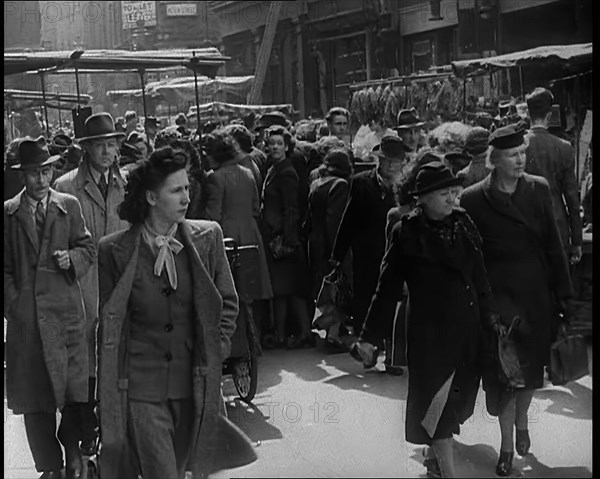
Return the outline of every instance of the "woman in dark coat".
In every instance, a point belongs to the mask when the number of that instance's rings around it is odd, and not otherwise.
[[[362,340],[375,344],[382,339],[377,333],[387,328],[369,328],[384,318],[394,318],[386,312],[402,297],[402,284],[407,283],[410,298],[407,325],[407,334],[409,379],[406,418],[406,440],[411,443],[431,445],[425,464],[429,470],[437,469],[446,478],[454,475],[452,436],[460,432],[460,425],[473,414],[480,378],[480,341],[483,324],[491,326],[497,319],[493,314],[492,298],[481,251],[481,238],[470,218],[462,209],[456,207],[453,189],[459,182],[442,162],[432,162],[421,167],[416,179],[416,187],[412,194],[418,197],[417,206],[410,214],[403,216],[393,229],[388,249],[383,259],[378,285],[363,327]]]
[[[316,302],[324,277],[330,273],[332,268],[329,261],[339,226],[347,203],[350,190],[350,180],[353,170],[348,151],[343,148],[331,150],[325,157],[323,165],[317,168],[318,178],[313,181],[310,187],[307,217],[304,225],[305,231],[308,236],[308,254],[312,284],[312,299]],[[339,342],[339,324],[328,331],[328,340],[335,342]]]
[[[514,335],[525,384],[522,388],[514,389],[503,384],[499,379],[497,361],[490,361],[483,375],[483,385],[486,392],[486,402],[489,413],[499,417],[502,438],[497,474],[510,475],[513,456],[513,432],[516,427],[516,450],[519,455],[527,455],[530,445],[527,422],[527,412],[535,390],[543,386],[544,366],[548,363],[550,346],[557,331],[558,310],[564,310],[572,289],[567,263],[554,215],[548,182],[544,178],[524,173],[526,159],[523,132],[509,126],[496,130],[490,137],[489,165],[494,169],[488,177],[464,190],[461,197],[461,204],[473,219],[483,238],[483,251],[491,285],[505,327],[516,315],[521,318]]]
[[[309,293],[309,284],[308,267],[304,250],[300,240],[300,213],[298,193],[299,187],[299,180],[290,156],[294,147],[291,135],[283,126],[273,126],[264,131],[269,153],[269,160],[272,164],[265,178],[262,195],[262,232],[274,295],[274,317],[278,346],[283,345],[286,341],[288,326],[286,322],[289,316],[295,317],[299,336],[287,338],[288,347],[302,347],[311,343],[310,324],[307,309],[306,298]]]
[[[208,174],[206,189],[206,219],[218,222],[221,226],[225,237],[234,239],[239,246],[256,245],[258,249],[255,261],[244,261],[243,256],[239,266],[236,287],[241,299],[250,304],[253,300],[270,299],[273,295],[262,239],[257,220],[260,216],[260,211],[258,191],[252,172],[238,163],[248,155],[237,150],[234,138],[222,130],[216,130],[205,138],[207,156],[214,170]]]

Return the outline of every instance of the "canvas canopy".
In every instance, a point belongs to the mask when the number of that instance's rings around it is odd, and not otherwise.
[[[293,108],[291,104],[254,105],[250,105],[234,104],[218,102],[212,102],[199,105],[200,117],[201,122],[211,121],[221,123],[228,122],[236,118],[243,118],[253,112],[257,116],[275,111],[279,111],[290,117],[293,113]],[[188,110],[187,116],[195,119],[197,110],[195,105]]]
[[[455,75],[462,78],[487,73],[491,71],[518,66],[534,65],[540,63],[548,64],[549,62],[561,64],[566,66],[574,64],[591,63],[592,59],[592,43],[582,43],[584,44],[542,46],[522,51],[490,57],[452,62],[452,67]]]

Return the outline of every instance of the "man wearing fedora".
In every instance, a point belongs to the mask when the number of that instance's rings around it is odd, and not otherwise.
[[[419,141],[422,129],[425,124],[423,121],[418,118],[415,108],[404,109],[399,112],[397,116],[397,121],[398,125],[395,129],[399,136],[403,141],[405,145],[409,147],[412,153],[416,152],[419,146]]]
[[[42,478],[60,478],[63,465],[62,445],[66,453],[66,479],[81,477],[82,463],[79,448],[81,404],[88,402],[88,359],[83,300],[79,282],[96,261],[96,248],[84,221],[79,202],[74,196],[51,190],[52,164],[59,160],[59,155],[51,156],[43,136],[35,140],[27,137],[20,142],[17,155],[18,163],[12,167],[20,172],[25,188],[14,197],[4,202],[4,315],[7,320],[6,347],[6,390],[8,406],[15,414],[23,414],[28,441],[37,471],[42,473]],[[57,434],[56,409],[63,414]]]
[[[526,96],[528,110],[531,121],[531,128],[527,136],[528,146],[526,150],[526,161],[525,172],[531,174],[542,176],[549,182],[553,207],[564,248],[571,264],[576,264],[581,260],[583,235],[580,211],[580,200],[575,172],[575,154],[571,145],[568,141],[559,138],[548,131],[548,124],[552,115],[552,105],[555,99],[548,89],[538,87]]]
[[[354,175],[351,188],[349,201],[338,230],[332,254],[332,262],[335,268],[340,266],[350,249],[352,253],[352,275],[353,279],[352,318],[351,324],[356,335],[360,332],[372,297],[376,289],[379,273],[379,269],[385,250],[387,212],[396,205],[393,186],[397,181],[405,165],[406,155],[410,150],[398,136],[389,135],[382,138],[378,153],[378,167]],[[391,331],[386,331],[386,337],[391,336]],[[396,311],[389,311],[392,315]]]
[[[67,173],[57,180],[55,190],[75,196],[80,202],[86,225],[90,232],[96,247],[102,237],[127,227],[128,223],[119,218],[117,208],[124,198],[125,181],[119,171],[117,163],[118,141],[125,134],[115,131],[113,118],[107,113],[100,113],[90,116],[85,123],[85,136],[78,140],[84,151],[84,157],[79,167]],[[83,413],[85,419],[82,439],[82,450],[85,454],[93,453],[97,438],[96,431],[97,423],[94,412],[95,401],[94,397],[96,369],[96,330],[98,322],[98,278],[97,265],[94,265],[81,281],[87,322],[87,330],[89,353],[89,375],[90,401]]]

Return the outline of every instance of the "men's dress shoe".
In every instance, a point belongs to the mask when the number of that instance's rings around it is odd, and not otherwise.
[[[512,464],[514,453],[510,452],[500,451],[500,454],[497,466],[496,467],[496,474],[499,476],[509,476],[512,470]]]
[[[60,470],[56,470],[58,471],[44,471],[40,477],[39,479],[62,479],[62,475]]]
[[[516,428],[516,452],[521,456],[526,456],[529,452],[531,444],[529,435],[527,429],[520,429]]]
[[[404,374],[404,370],[402,367],[398,366],[386,365],[385,372],[385,373],[396,376],[400,376]]]

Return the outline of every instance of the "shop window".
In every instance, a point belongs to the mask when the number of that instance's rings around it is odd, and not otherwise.
[[[412,43],[412,68],[413,72],[424,71],[428,70],[431,66],[435,64],[434,50],[434,46],[431,40],[427,39],[428,40],[416,41]]]

